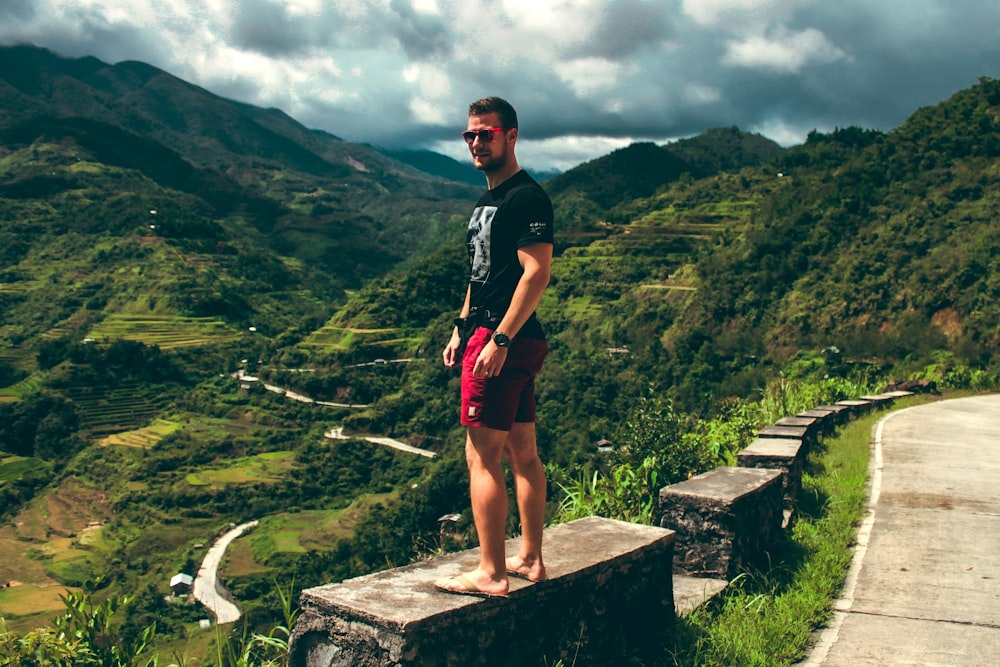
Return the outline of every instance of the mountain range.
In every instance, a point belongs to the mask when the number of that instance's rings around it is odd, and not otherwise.
[[[66,59],[43,49],[25,46],[0,49],[0,203],[0,308],[8,378],[31,373],[38,347],[43,341],[123,338],[184,349],[245,338],[251,329],[257,346],[305,359],[318,354],[424,354],[462,295],[461,262],[456,260],[466,213],[480,189],[464,181],[451,159],[417,152],[390,154],[304,127],[280,111],[228,101],[141,62],[106,64],[94,58]],[[719,128],[669,145],[637,143],[546,180],[559,222],[553,284],[542,307],[557,346],[591,352],[620,346],[651,359],[643,381],[663,383],[686,405],[704,410],[719,392],[745,395],[775,368],[805,350],[829,350],[914,372],[947,356],[953,364],[992,367],[998,343],[995,240],[998,83],[985,76],[979,84],[934,107],[918,110],[904,125],[889,133],[850,127],[810,135],[804,145],[788,148],[736,128]]]
[[[319,583],[412,556],[419,535],[435,534],[437,517],[466,505],[461,429],[455,414],[458,379],[438,358],[465,291],[463,230],[479,191],[462,164],[422,151],[389,152],[307,128],[282,112],[229,101],[143,63],[64,58],[42,48],[0,47],[0,516],[1,581],[30,573],[39,586],[100,580],[139,596],[134,619],[154,618],[181,637],[188,612],[162,604],[162,583],[191,564],[220,522],[268,517],[226,573],[238,597],[264,598],[276,572],[301,572],[297,584]],[[948,387],[991,389],[1000,384],[1000,81],[986,76],[939,104],[920,109],[890,133],[854,127],[811,133],[803,145],[788,148],[737,128],[716,128],[671,144],[636,143],[544,180],[556,213],[556,250],[550,286],[538,310],[552,348],[538,383],[539,445],[548,463],[573,475],[595,465],[593,442],[628,432],[652,398],[695,420],[724,415],[775,381],[863,376],[872,382],[920,376]],[[437,453],[433,463],[350,440],[332,446],[323,434],[336,427],[349,434],[394,437]],[[106,525],[86,546],[73,535]],[[281,397],[263,385],[293,390]]]

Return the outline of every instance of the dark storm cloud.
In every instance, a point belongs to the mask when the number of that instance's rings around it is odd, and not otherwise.
[[[640,0],[619,0],[605,4],[600,23],[587,43],[580,46],[579,52],[615,60],[621,60],[650,45],[657,45],[673,36],[674,28],[670,20],[666,3],[651,3]]]
[[[0,7],[7,8],[10,4],[22,6],[17,17],[28,25],[38,26],[25,31],[26,35],[23,40],[9,37],[4,28],[18,29],[15,24],[0,22],[0,44],[24,42],[48,48],[65,57],[78,57],[93,56],[105,62],[114,63],[126,60],[134,60],[146,62],[168,70],[173,57],[163,43],[150,37],[147,30],[139,26],[113,24],[101,16],[73,6],[66,13],[67,22],[72,26],[69,30],[66,25],[46,22],[38,10],[38,3],[0,0]]]
[[[636,140],[666,141],[726,125],[760,133],[787,145],[803,141],[808,132],[852,125],[890,131],[920,107],[939,102],[985,76],[1000,77],[1000,3],[995,0],[841,0],[836,3],[807,0],[453,0],[207,0],[33,0],[0,0],[0,43],[35,43],[67,56],[93,55],[105,61],[142,60],[221,95],[254,104],[278,107],[304,123],[351,140],[396,146],[429,147],[460,157],[465,147],[454,140],[469,101],[494,93],[510,99],[520,111],[524,150],[538,150],[537,159],[566,166]]]
[[[439,18],[416,11],[408,0],[391,0],[390,11],[376,17],[370,14],[352,15],[333,6],[324,6],[316,15],[296,14],[285,3],[274,0],[242,0],[236,7],[230,29],[231,41],[234,46],[277,58],[309,53],[315,49],[378,48],[395,49],[398,45],[409,59],[418,61],[438,57],[447,57],[451,48],[447,24]]]
[[[0,0],[0,22],[27,21],[34,17],[35,12],[31,0]]]
[[[402,48],[409,57],[415,60],[424,60],[435,57],[444,58],[451,53],[450,37],[446,21],[439,17],[429,15],[416,11],[409,0],[392,0],[391,8],[395,16],[391,22],[391,26],[395,33]]]
[[[289,16],[285,6],[268,0],[242,0],[238,4],[231,27],[232,42],[234,46],[258,52],[273,57],[280,57],[303,52],[312,46],[306,18]]]

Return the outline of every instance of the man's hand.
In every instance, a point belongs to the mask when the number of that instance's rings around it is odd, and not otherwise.
[[[491,339],[484,347],[477,359],[472,372],[473,376],[479,378],[493,377],[499,374],[506,360],[508,350],[497,346]]]
[[[448,368],[454,368],[459,361],[460,336],[457,327],[453,331],[451,338],[442,353],[443,361],[444,365]]]

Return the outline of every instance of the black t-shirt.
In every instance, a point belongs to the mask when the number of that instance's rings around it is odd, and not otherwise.
[[[484,311],[495,317],[502,317],[508,308],[523,271],[517,256],[518,249],[537,243],[553,243],[553,211],[550,199],[538,183],[522,169],[495,189],[488,191],[479,199],[470,219],[467,235],[470,276],[470,305],[473,310]],[[541,327],[533,313],[517,335],[529,338],[544,338]]]

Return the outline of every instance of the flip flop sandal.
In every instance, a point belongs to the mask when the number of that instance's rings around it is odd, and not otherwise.
[[[433,585],[440,591],[452,594],[463,595],[485,598],[505,598],[510,597],[506,594],[496,594],[480,590],[465,574],[459,574],[448,578],[447,582],[456,582],[460,587],[451,587],[437,583]]]
[[[508,569],[507,572],[508,576],[524,580],[533,583],[540,583],[544,582],[548,580],[548,578],[537,580],[532,579],[528,576],[522,573],[512,569]]]

